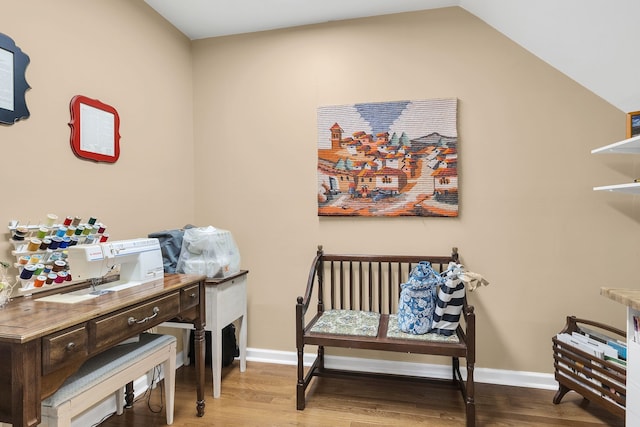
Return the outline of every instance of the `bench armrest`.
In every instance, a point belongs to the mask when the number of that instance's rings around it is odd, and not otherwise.
[[[316,256],[312,262],[305,291],[304,296],[298,296],[296,304],[296,340],[301,342],[297,343],[302,346],[302,338],[305,325],[305,316],[309,307],[313,293],[316,277],[321,269],[323,252],[321,246],[319,246]],[[322,311],[321,303],[321,299],[319,299],[318,307],[318,311]],[[323,285],[320,282],[319,287]]]
[[[458,333],[460,337],[467,344],[467,363],[475,363],[475,353],[476,327],[474,306],[468,304],[466,296],[463,303],[463,308],[462,312],[464,320],[464,329],[461,323],[458,328]]]

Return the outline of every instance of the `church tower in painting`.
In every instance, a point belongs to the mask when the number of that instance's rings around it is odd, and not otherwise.
[[[330,128],[331,134],[331,146],[332,150],[337,150],[341,148],[340,143],[342,139],[342,136],[343,130],[337,123],[333,123],[335,124]]]

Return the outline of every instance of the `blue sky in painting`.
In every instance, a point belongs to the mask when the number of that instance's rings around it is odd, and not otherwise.
[[[370,126],[372,134],[389,131],[392,125],[400,116],[409,103],[409,101],[400,101],[396,102],[372,103],[354,104],[355,108]]]

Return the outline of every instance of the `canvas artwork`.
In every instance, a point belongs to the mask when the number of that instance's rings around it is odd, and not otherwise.
[[[318,216],[331,216],[394,217],[401,216],[440,217],[457,217],[459,211],[457,116],[457,99],[452,98],[326,106],[318,108],[318,165]]]

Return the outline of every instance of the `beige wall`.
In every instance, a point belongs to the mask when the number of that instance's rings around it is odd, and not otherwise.
[[[139,0],[62,1],[13,2],[4,6],[0,26],[31,58],[26,77],[32,88],[26,95],[31,117],[12,126],[0,126],[3,165],[0,174],[5,193],[0,218],[37,221],[45,214],[97,216],[108,225],[113,238],[129,238],[190,223],[232,230],[249,274],[249,347],[294,352],[294,299],[303,292],[316,244],[323,244],[328,252],[410,253],[441,254],[458,245],[467,269],[484,274],[492,284],[469,296],[478,313],[478,367],[541,372],[552,372],[550,340],[570,314],[623,326],[624,308],[598,295],[601,286],[633,286],[639,213],[633,196],[593,193],[591,187],[636,179],[637,162],[625,156],[590,156],[590,149],[623,139],[625,115],[458,7],[190,42]],[[461,193],[459,218],[319,218],[316,214],[316,110],[318,106],[360,102],[432,98],[459,98],[460,179]],[[121,158],[114,166],[78,160],[69,149],[68,102],[76,93],[96,98],[117,108],[121,118]],[[8,244],[0,242],[0,257],[10,257]]]
[[[31,58],[25,76],[31,88],[25,96],[31,117],[12,125],[0,125],[0,148],[2,155],[0,178],[3,190],[3,201],[0,205],[0,222],[4,228],[12,218],[37,224],[50,211],[61,217],[76,215],[86,218],[93,215],[106,224],[112,239],[133,238],[166,228],[184,225],[194,219],[192,86],[190,41],[141,1],[117,0],[102,1],[64,0],[53,2],[40,0],[32,2],[5,2],[0,15],[0,31],[10,37]],[[78,159],[70,149],[69,102],[76,94],[99,100],[116,108],[120,118],[120,158],[114,165]],[[9,248],[2,238],[0,258],[10,257]]]
[[[193,42],[196,163],[196,222],[232,230],[241,250],[243,267],[249,270],[249,346],[294,352],[294,308],[296,296],[304,292],[308,271],[318,243],[329,252],[447,254],[452,246],[458,246],[467,269],[485,275],[492,284],[469,296],[478,313],[478,367],[544,372],[552,372],[551,337],[563,327],[566,315],[571,314],[623,326],[624,308],[598,295],[601,285],[626,286],[636,271],[638,216],[633,197],[592,192],[593,186],[632,180],[633,159],[590,155],[590,149],[624,138],[625,115],[458,7],[204,40]],[[459,100],[460,178],[461,193],[459,218],[321,218],[316,215],[316,111],[319,106],[361,102],[435,98],[456,96]]]

